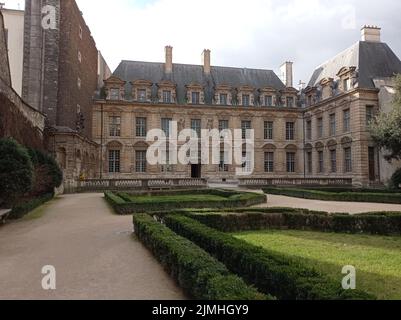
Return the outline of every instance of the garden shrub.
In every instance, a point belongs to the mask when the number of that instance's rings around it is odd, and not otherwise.
[[[342,289],[341,284],[331,279],[308,266],[285,255],[258,247],[206,226],[186,216],[169,215],[164,218],[167,226],[180,235],[192,241],[215,257],[226,265],[228,269],[245,279],[249,283],[254,284],[256,288],[262,292],[271,294],[282,300],[318,300],[375,299],[375,297],[367,293],[357,290],[350,291]]]
[[[173,277],[177,280],[179,285],[193,298],[203,300],[259,300],[272,299],[271,297],[260,293],[255,289],[245,284],[243,280],[229,272],[226,267],[203,250],[188,240],[176,234],[168,228],[157,222],[148,215],[144,214],[140,214],[133,217],[136,236],[151,250],[158,260]]]
[[[243,193],[220,190],[203,190],[197,194],[197,191],[194,195],[194,199],[180,199],[180,195],[190,195],[194,193],[187,192],[168,192],[169,197],[164,199],[156,198],[152,201],[147,202],[139,201],[135,201],[136,194],[118,193],[113,193],[114,197],[110,193],[106,193],[106,199],[112,206],[118,214],[126,214],[150,212],[166,211],[189,208],[229,208],[246,207],[267,202],[266,201],[266,195],[262,194],[248,193]],[[212,199],[208,200],[202,199],[197,200],[195,196],[200,194],[205,195],[209,194],[224,197],[224,199]],[[157,193],[151,194],[156,197]],[[165,192],[161,195],[167,195]]]
[[[263,191],[267,194],[281,195],[300,198],[319,200],[328,201],[338,201],[361,202],[386,203],[395,204],[401,204],[401,193],[387,192],[386,193],[382,191],[378,192],[371,190],[366,190],[359,192],[355,191],[349,192],[341,192],[337,193],[332,191],[331,192],[327,191],[314,190],[291,188],[264,188]]]
[[[0,140],[0,205],[2,200],[8,204],[12,204],[15,199],[28,192],[31,188],[34,176],[32,162],[25,148],[20,145],[14,140],[10,138]]]
[[[401,235],[401,212],[381,212],[355,215],[341,214],[332,214],[316,213],[307,210],[278,208],[252,209],[235,210],[243,212],[229,213],[225,211],[219,212],[206,212],[202,213],[192,212],[187,212],[186,215],[210,227],[212,227],[224,232],[235,232],[257,230],[276,229],[313,230],[311,231],[346,233],[362,233],[378,235]]]
[[[57,163],[53,157],[41,151],[32,149],[28,149],[28,151],[35,169],[35,178],[33,190],[34,195],[40,195],[53,192],[55,188],[57,188],[61,185],[63,178],[63,174]]]
[[[392,175],[391,180],[391,187],[394,189],[398,189],[399,191],[401,184],[401,168],[400,168]]]

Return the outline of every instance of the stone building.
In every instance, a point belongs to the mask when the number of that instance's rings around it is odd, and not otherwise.
[[[25,103],[11,86],[12,85],[8,56],[3,16],[0,11],[0,138],[7,137],[12,137],[23,145],[43,150],[44,148],[43,142],[45,127],[45,115]]]
[[[70,183],[82,177],[89,178],[98,177],[97,163],[91,160],[98,158],[98,151],[94,152],[98,146],[90,140],[92,132],[92,104],[93,98],[100,88],[98,84],[111,75],[106,62],[102,55],[98,50],[95,42],[79,8],[74,0],[26,0],[25,7],[24,51],[22,98],[34,108],[45,114],[49,133],[45,143],[49,149],[59,161],[64,170],[65,180]],[[84,155],[90,155],[87,160]]]
[[[17,93],[21,96],[22,92],[22,79],[23,69],[24,25],[24,11],[20,10],[2,8],[1,11],[3,13],[6,36],[8,53],[9,53],[10,73],[11,71],[12,86]]]
[[[166,47],[166,59],[164,63],[122,61],[111,77],[105,81],[105,99],[95,99],[93,109],[93,140],[101,145],[101,169],[103,178],[206,178],[217,181],[237,179],[234,165],[226,165],[222,160],[220,164],[150,165],[146,162],[146,150],[150,147],[145,137],[148,130],[161,128],[166,132],[169,121],[177,121],[179,128],[204,129],[255,129],[255,169],[248,179],[274,178],[291,179],[319,178],[347,179],[355,185],[373,185],[385,182],[394,168],[388,167],[384,175],[381,169],[384,165],[383,157],[372,142],[366,124],[391,100],[391,95],[383,101],[381,81],[388,81],[397,73],[401,73],[401,62],[387,45],[380,40],[380,28],[365,26],[362,30],[362,39],[348,49],[316,69],[306,89],[300,92],[293,88],[292,63],[287,61],[280,69],[282,80],[272,71],[211,66],[210,50],[203,51],[203,65],[186,65],[173,63],[172,47]]]

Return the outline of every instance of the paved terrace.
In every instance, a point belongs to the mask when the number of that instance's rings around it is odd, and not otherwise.
[[[184,295],[149,252],[132,236],[132,217],[114,215],[101,194],[79,194],[62,196],[34,212],[38,219],[31,215],[23,220],[0,227],[0,299],[89,299],[185,299]],[[41,270],[44,265],[52,265],[56,267],[57,275],[57,291],[43,291],[41,285],[42,277]]]

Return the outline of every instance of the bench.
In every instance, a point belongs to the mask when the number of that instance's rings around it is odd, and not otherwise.
[[[6,220],[11,212],[11,209],[8,209],[4,210],[0,210],[0,225],[5,223],[6,221]]]

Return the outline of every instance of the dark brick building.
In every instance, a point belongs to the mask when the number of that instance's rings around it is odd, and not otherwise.
[[[34,108],[46,114],[49,125],[76,130],[86,136],[91,138],[91,108],[93,95],[97,89],[98,52],[95,42],[78,6],[74,0],[27,0],[25,6],[24,58],[23,85],[22,97]],[[47,29],[42,27],[42,21],[46,15],[41,12],[45,5],[54,8],[56,27]]]

